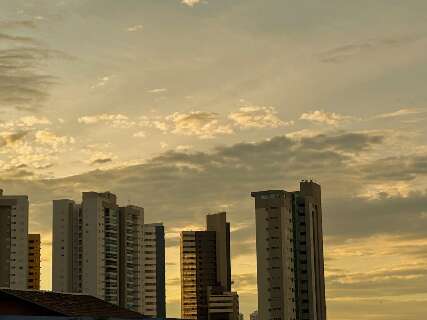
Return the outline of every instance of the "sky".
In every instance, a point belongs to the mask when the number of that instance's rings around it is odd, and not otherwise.
[[[412,320],[424,318],[427,304],[427,57],[427,2],[423,0],[324,0],[38,0],[0,0],[0,183],[6,194],[28,194],[30,198],[30,231],[42,233],[42,288],[51,289],[52,200],[62,198],[80,200],[82,191],[110,191],[118,195],[120,205],[133,204],[144,206],[146,223],[163,221],[166,227],[168,316],[180,316],[179,231],[203,229],[207,213],[226,211],[232,227],[232,270],[235,290],[239,291],[241,310],[246,316],[257,308],[254,204],[249,192],[268,189],[297,190],[300,179],[312,179],[322,184],[327,306],[329,320]]]

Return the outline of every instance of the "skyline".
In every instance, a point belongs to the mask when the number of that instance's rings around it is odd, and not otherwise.
[[[30,232],[42,234],[42,288],[50,289],[51,212],[53,199],[66,198],[78,199],[83,191],[112,191],[124,205],[131,203],[145,207],[147,222],[164,221],[166,234],[168,316],[179,316],[179,231],[203,228],[205,213],[227,211],[231,226],[233,276],[243,312],[247,316],[256,309],[256,269],[247,261],[255,261],[255,224],[251,191],[274,189],[298,190],[297,181],[313,178],[322,185],[328,318],[332,320],[354,320],[360,318],[383,320],[419,319],[427,301],[427,130],[427,95],[424,84],[427,80],[426,2],[421,0],[395,1],[388,0],[347,2],[333,0],[320,4],[313,1],[206,0],[202,1],[17,0],[0,2],[0,106],[4,111],[0,121],[0,160],[1,184],[8,194],[28,194],[30,198]]]

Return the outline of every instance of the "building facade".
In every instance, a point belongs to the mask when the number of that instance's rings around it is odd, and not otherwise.
[[[250,320],[259,320],[258,315],[258,311],[254,311],[254,312],[250,314]]]
[[[143,251],[143,290],[142,295],[143,305],[142,314],[156,318],[162,318],[166,317],[166,303],[165,280],[165,233],[163,224],[160,223],[144,224]]]
[[[217,277],[219,285],[225,289],[223,290],[230,291],[231,289],[231,269],[230,246],[230,224],[226,220],[226,215],[225,211],[220,213],[207,215],[206,220],[206,227],[207,231],[211,231],[215,232],[216,236],[216,251],[217,273]]]
[[[143,208],[134,206],[118,207],[116,195],[110,193],[84,192],[82,196],[82,204],[77,204],[71,200],[66,199],[53,201],[53,263],[52,282],[54,291],[69,293],[82,293],[91,295],[113,304],[124,306],[135,311],[142,311],[142,246],[144,215]]]
[[[239,307],[239,297],[236,292],[226,291],[221,287],[212,287],[208,289],[208,320],[240,320]]]
[[[0,262],[0,287],[16,289],[26,289],[28,285],[28,219],[29,201],[27,196],[11,196],[3,195],[3,190],[0,190]]]
[[[82,217],[81,206],[71,200],[65,199],[53,201],[53,232],[52,285],[53,291],[67,293],[73,292],[78,293],[82,293],[82,263],[83,255],[82,251],[83,221]]]
[[[323,240],[322,219],[321,186],[311,181],[303,181],[300,187],[300,191],[294,193],[294,225],[296,230],[295,235],[295,261],[296,285],[297,318],[303,320],[326,320],[326,307],[325,290],[324,267]]]
[[[41,244],[41,238],[40,234],[29,234],[28,237],[28,289],[40,290],[40,272],[41,268],[40,264]]]
[[[230,233],[230,225],[226,220],[226,213],[222,212],[217,214],[208,215],[206,219],[206,231],[185,231],[181,233],[181,315],[183,319],[212,320],[216,319],[233,320],[239,320],[239,302],[237,293],[231,291]]]
[[[321,198],[321,190],[319,185],[311,181],[303,181],[300,185],[300,191],[292,192],[287,192],[283,190],[274,190],[255,192],[251,193],[255,200],[258,298],[259,318],[265,320],[326,320],[326,309],[324,279],[323,244]]]
[[[142,311],[143,301],[142,292],[143,274],[143,236],[144,214],[144,208],[133,206],[128,206],[119,208],[120,216],[119,214],[120,224],[119,234],[120,242],[119,246],[120,260],[119,273],[120,301],[119,305],[131,310]]]
[[[211,231],[185,231],[181,233],[181,318],[191,320],[208,320],[208,288],[213,287],[217,285],[216,257],[216,241],[215,232]]]

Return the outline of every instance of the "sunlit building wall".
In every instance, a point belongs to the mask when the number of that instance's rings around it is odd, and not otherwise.
[[[41,268],[40,264],[41,242],[41,238],[40,234],[29,234],[28,237],[28,289],[40,290],[40,274]]]

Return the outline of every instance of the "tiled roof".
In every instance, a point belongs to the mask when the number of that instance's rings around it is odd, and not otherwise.
[[[143,319],[143,315],[136,312],[125,309],[119,307],[92,296],[80,294],[70,294],[32,290],[22,290],[0,289],[0,293],[6,294],[36,305],[40,306],[53,312],[64,316],[75,317],[79,316],[82,317],[86,316],[91,317],[109,317],[133,319],[138,318]]]

